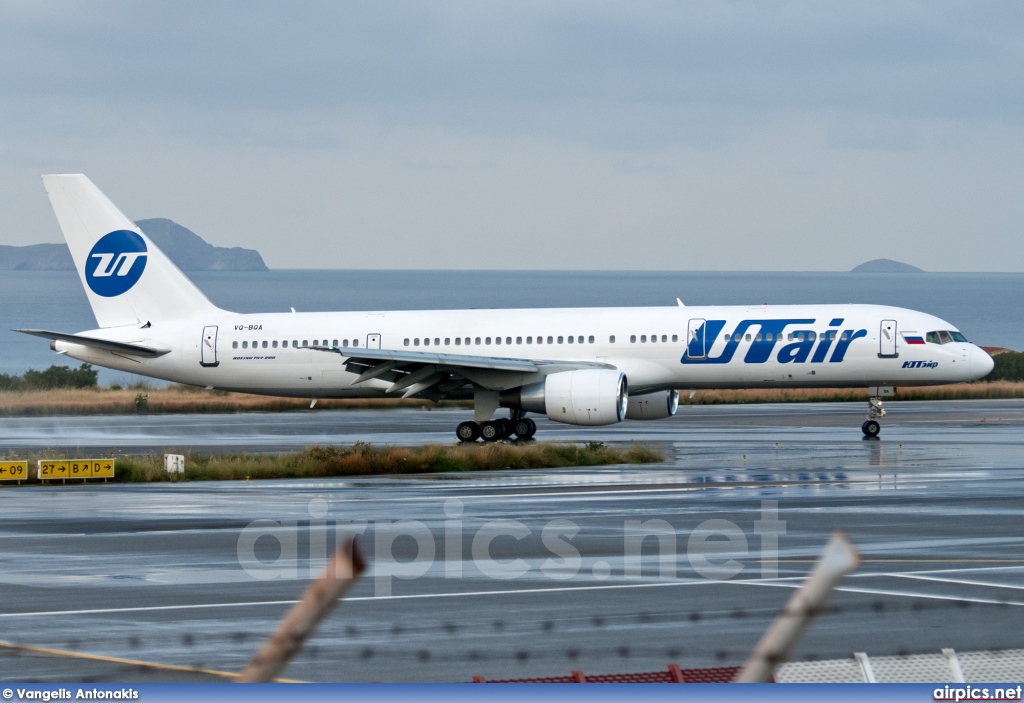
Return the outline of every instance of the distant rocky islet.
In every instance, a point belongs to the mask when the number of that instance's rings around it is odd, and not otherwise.
[[[850,271],[854,273],[924,273],[923,269],[901,262],[889,259],[882,258],[869,261],[855,267]]]
[[[180,270],[188,271],[269,271],[258,250],[236,247],[229,248],[213,246],[192,231],[166,218],[141,219],[135,223],[157,247],[163,251]],[[66,243],[22,246],[0,245],[0,270],[74,270],[74,264]]]

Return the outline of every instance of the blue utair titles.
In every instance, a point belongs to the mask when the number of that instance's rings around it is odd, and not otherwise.
[[[718,356],[712,358],[707,354],[714,345],[726,324],[726,320],[707,320],[693,333],[681,362],[685,364],[725,364],[730,362],[748,330],[757,327],[757,334],[753,336],[742,362],[749,364],[765,363],[770,359],[778,344],[785,341],[784,336],[787,327],[795,325],[814,325],[815,319],[760,319],[741,321],[729,336],[729,340]],[[806,363],[809,357],[810,363],[828,363],[841,363],[850,345],[855,339],[867,337],[867,330],[837,330],[844,322],[843,318],[834,318],[829,324],[830,330],[816,335],[813,330],[802,330],[796,340],[779,348],[776,359],[779,363]]]

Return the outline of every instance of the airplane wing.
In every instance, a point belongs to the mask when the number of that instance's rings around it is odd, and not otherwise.
[[[523,359],[431,352],[324,346],[313,346],[313,350],[336,353],[343,357],[346,370],[359,375],[354,384],[359,384],[376,378],[392,382],[386,393],[404,392],[402,398],[433,389],[435,393],[457,389],[468,384],[481,385],[481,374],[485,373],[490,378],[528,374],[540,374],[544,371],[581,369],[586,368],[612,368],[605,363]]]
[[[167,354],[170,350],[148,347],[140,345],[93,338],[87,336],[32,329],[17,329],[13,331],[56,341],[57,340],[129,355],[151,358],[157,357]]]

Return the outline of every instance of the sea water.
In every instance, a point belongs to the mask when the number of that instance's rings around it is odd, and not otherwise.
[[[275,270],[268,272],[196,272],[188,275],[215,305],[236,312],[333,311],[540,307],[641,306],[675,306],[677,297],[686,305],[734,305],[833,303],[869,303],[898,306],[923,311],[947,320],[976,344],[1024,350],[1024,273],[944,273],[866,274],[843,272],[707,272],[523,271]],[[45,340],[12,332],[12,328],[32,328],[74,333],[96,327],[78,276],[72,271],[0,271],[0,373],[20,374],[29,368],[43,369],[53,364],[79,363],[53,354]],[[120,372],[102,371],[100,383],[129,383],[138,379]]]

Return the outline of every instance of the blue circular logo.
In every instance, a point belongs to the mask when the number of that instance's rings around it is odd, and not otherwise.
[[[148,257],[146,243],[139,234],[126,230],[115,230],[103,236],[92,248],[85,264],[85,278],[88,285],[93,292],[103,297],[113,297],[121,295],[131,289],[138,281],[145,269]]]

